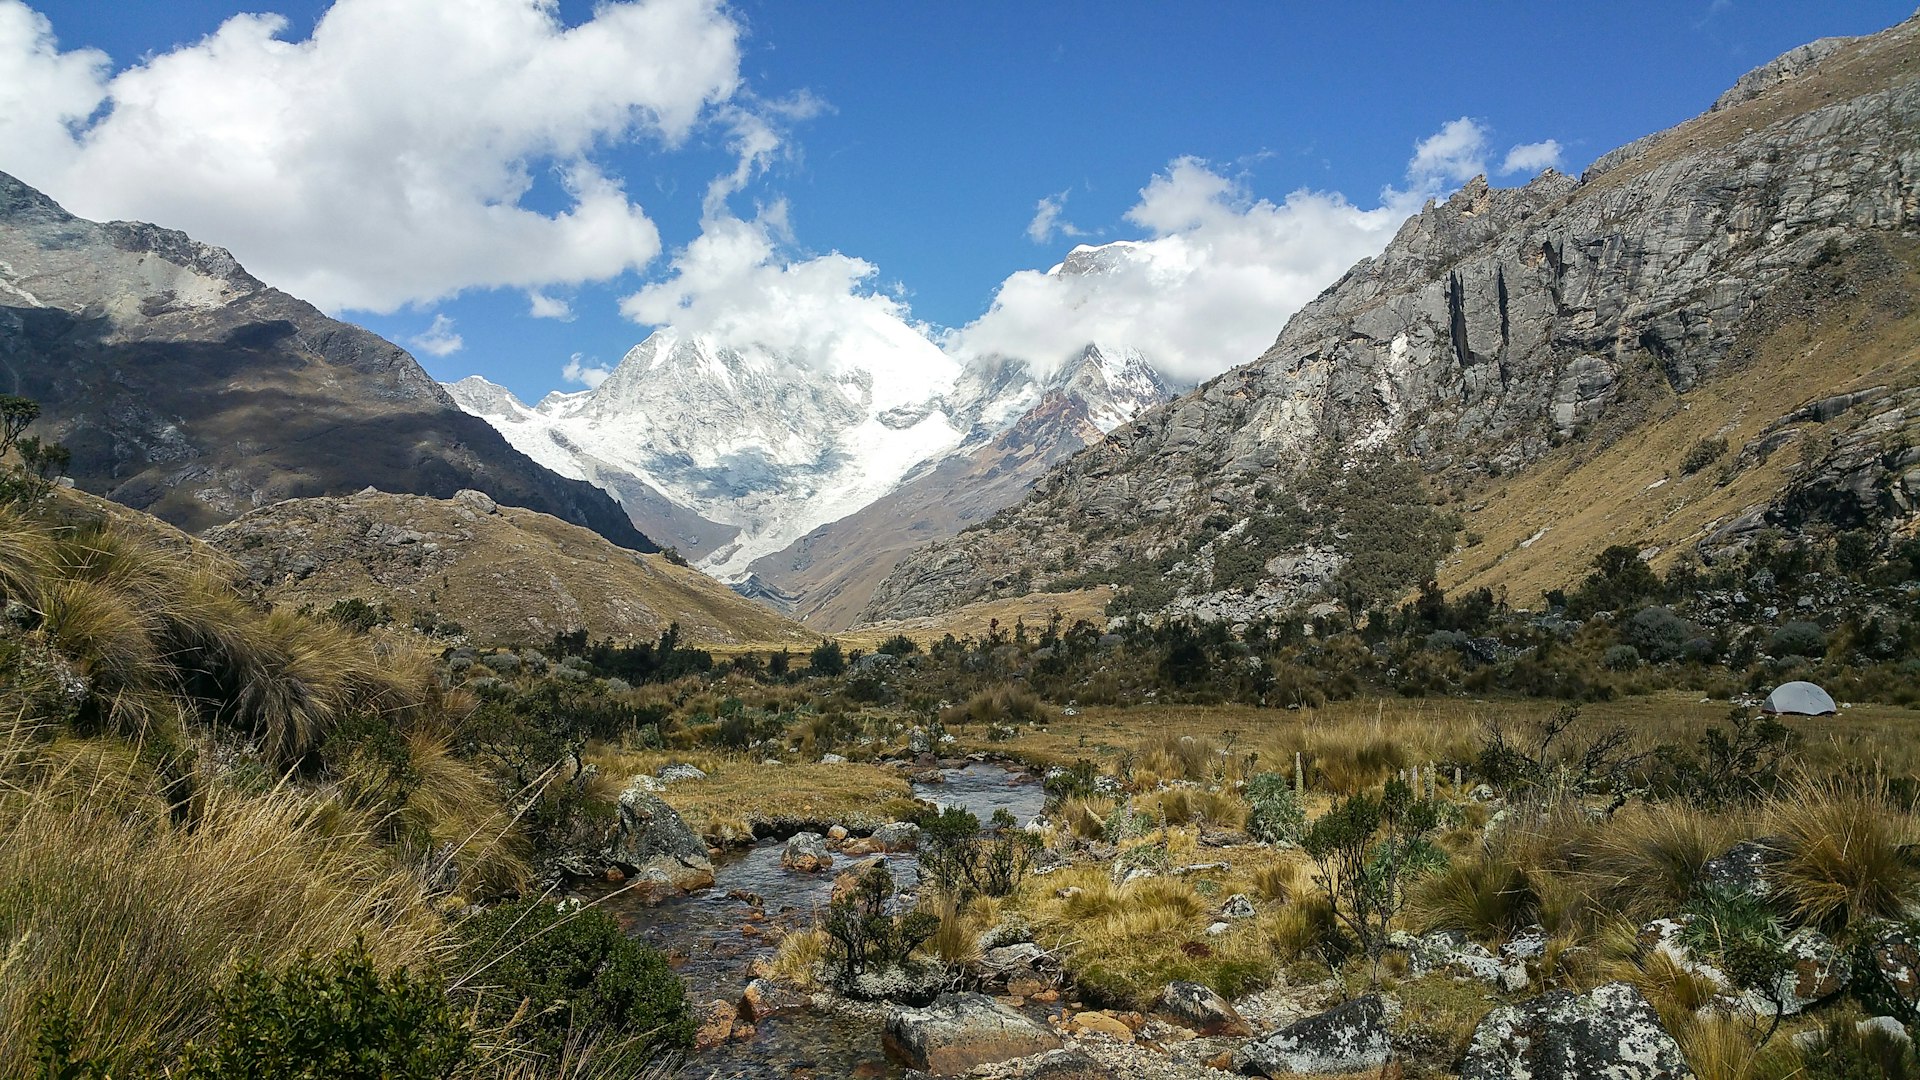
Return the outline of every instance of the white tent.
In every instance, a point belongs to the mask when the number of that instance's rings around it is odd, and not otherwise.
[[[1764,712],[1775,714],[1826,715],[1837,713],[1837,709],[1833,699],[1824,689],[1812,683],[1803,681],[1794,681],[1780,685],[1767,698],[1762,707]]]

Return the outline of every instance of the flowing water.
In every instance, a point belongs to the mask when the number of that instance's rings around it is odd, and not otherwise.
[[[616,895],[602,904],[634,935],[669,954],[687,985],[688,997],[699,1016],[712,1000],[737,1001],[750,978],[748,970],[755,960],[773,956],[781,931],[811,925],[830,898],[835,871],[799,874],[781,868],[782,840],[765,840],[715,860],[715,885],[697,894],[648,907]],[[776,1016],[760,1023],[756,1037],[693,1055],[679,1075],[686,1078],[741,1078],[745,1080],[804,1078],[899,1076],[882,1054],[880,1029],[871,1021],[811,1012]],[[943,771],[944,783],[913,785],[916,797],[941,806],[960,806],[986,821],[1003,808],[1022,826],[1040,813],[1045,798],[1040,784],[1028,774],[988,763]],[[917,860],[911,852],[883,856],[903,892],[917,885]],[[854,860],[836,855],[836,870]],[[764,921],[753,921],[756,910],[764,913]]]

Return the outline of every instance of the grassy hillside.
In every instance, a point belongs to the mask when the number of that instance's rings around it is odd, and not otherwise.
[[[441,500],[367,490],[349,497],[291,500],[254,511],[207,534],[208,542],[238,561],[250,583],[275,605],[326,610],[339,601],[359,599],[374,607],[388,606],[397,621],[434,625],[450,620],[482,644],[544,644],[557,632],[584,630],[592,637],[653,639],[676,621],[693,644],[811,641],[799,626],[740,596],[713,579],[661,555],[622,550],[590,531],[537,512],[494,504],[476,492]]]

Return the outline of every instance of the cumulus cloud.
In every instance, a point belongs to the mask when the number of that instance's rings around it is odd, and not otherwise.
[[[562,370],[562,377],[564,381],[584,386],[590,389],[598,388],[612,373],[611,368],[595,360],[585,359],[582,353],[575,352],[571,355],[569,360]]]
[[[1434,187],[1461,184],[1475,176],[1487,173],[1486,161],[1490,132],[1482,125],[1469,117],[1462,117],[1446,123],[1439,131],[1416,144],[1414,156],[1408,167],[1409,178],[1418,186]]]
[[[536,289],[528,292],[529,308],[529,316],[535,318],[553,319],[561,321],[571,321],[574,314],[570,303],[563,298],[555,297]]]
[[[1080,237],[1088,234],[1062,218],[1069,191],[1063,191],[1054,195],[1044,197],[1037,202],[1035,214],[1026,229],[1026,236],[1035,244],[1045,244],[1057,236]]]
[[[465,347],[463,339],[455,330],[454,320],[445,314],[436,314],[427,330],[410,338],[408,343],[417,350],[439,358],[449,356]]]
[[[673,148],[705,121],[748,128],[740,105],[740,29],[720,0],[633,0],[599,3],[583,24],[565,26],[550,0],[336,0],[306,40],[291,40],[282,16],[236,14],[206,38],[115,72],[97,51],[60,52],[45,20],[17,0],[0,0],[0,165],[87,217],[154,220],[228,247],[257,274],[326,308],[389,311],[479,286],[529,289],[599,280],[648,264],[661,250],[654,222],[594,160],[598,148],[639,138]],[[549,178],[560,195],[558,210],[528,199],[537,182]]]
[[[1192,157],[1182,157],[1148,183],[1125,219],[1146,231],[1147,239],[1080,248],[1052,271],[1018,271],[1001,283],[989,312],[948,338],[949,350],[963,359],[997,353],[1021,358],[1040,371],[1050,370],[1093,340],[1140,348],[1169,378],[1195,382],[1254,358],[1270,344],[1287,317],[1361,257],[1377,252],[1417,202],[1414,195],[1398,195],[1381,207],[1363,210],[1339,194],[1298,190],[1278,202],[1253,198],[1241,182]]]
[[[1503,175],[1519,173],[1533,176],[1548,168],[1558,168],[1562,163],[1562,146],[1557,140],[1549,139],[1538,142],[1514,145],[1508,152],[1499,170]]]
[[[776,202],[748,221],[720,211],[708,217],[698,238],[673,256],[670,275],[622,299],[620,311],[635,323],[709,337],[725,348],[768,350],[795,364],[836,375],[871,368],[875,404],[881,409],[916,402],[953,379],[955,365],[928,337],[927,327],[911,322],[906,304],[876,287],[877,268],[865,260],[835,252],[811,257],[789,256],[784,249],[791,236],[784,203]]]

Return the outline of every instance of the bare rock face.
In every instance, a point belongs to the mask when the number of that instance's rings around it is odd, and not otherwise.
[[[20,181],[0,172],[0,365],[13,381],[10,390],[42,404],[41,430],[70,447],[76,485],[194,532],[281,499],[349,493],[367,486],[445,498],[467,488],[589,528],[622,547],[656,550],[605,492],[550,472],[515,450],[487,423],[464,413],[404,350],[358,327],[338,321],[250,276],[227,252],[153,224],[80,220]]]
[[[895,1009],[887,1019],[883,1040],[887,1053],[908,1067],[939,1075],[962,1075],[977,1066],[1059,1049],[1062,1041],[1054,1032],[981,994],[943,994],[928,1007]]]
[[[1477,1027],[1462,1065],[1461,1080],[1557,1080],[1568,1077],[1609,1077],[1615,1080],[1685,1080],[1692,1075],[1679,1047],[1639,990],[1626,983],[1609,983],[1582,994],[1558,990],[1519,1004],[1496,1007]]]
[[[1777,318],[1812,318],[1772,306],[1807,269],[1900,241],[1920,220],[1920,19],[1868,38],[1815,42],[1748,76],[1709,113],[1607,155],[1579,178],[1548,171],[1522,188],[1499,190],[1478,179],[1408,220],[1380,256],[1363,261],[1291,319],[1264,355],[1123,426],[1048,474],[1024,501],[969,532],[911,554],[876,588],[863,622],[936,614],[967,602],[1045,588],[1056,578],[1128,584],[1146,571],[1174,586],[1174,609],[1213,610],[1238,619],[1251,598],[1270,611],[1313,597],[1330,575],[1327,567],[1270,566],[1257,582],[1221,573],[1219,556],[1189,544],[1224,529],[1215,546],[1249,548],[1247,525],[1312,508],[1301,487],[1307,465],[1329,449],[1351,462],[1377,451],[1417,464],[1431,484],[1449,487],[1524,470],[1569,440],[1614,445],[1647,420],[1654,403],[1674,403],[1739,366],[1742,342]],[[1901,402],[1898,415],[1848,425],[1860,446],[1795,474],[1749,528],[1792,526],[1798,513],[1912,516],[1901,463],[1885,454],[1920,417]]]

